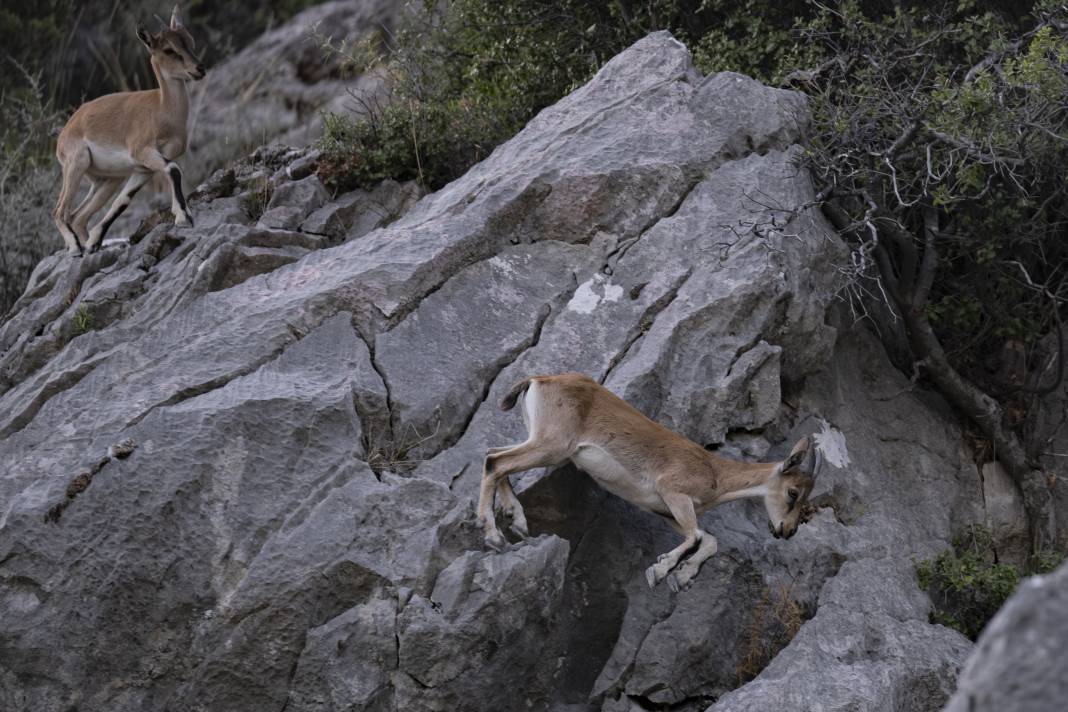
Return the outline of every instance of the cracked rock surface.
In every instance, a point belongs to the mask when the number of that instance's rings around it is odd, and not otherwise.
[[[971,644],[953,631],[930,624],[909,561],[945,549],[955,525],[975,513],[978,487],[956,424],[891,368],[877,343],[831,307],[841,247],[821,216],[805,207],[814,191],[797,164],[808,118],[803,97],[730,73],[700,77],[683,45],[660,32],[636,43],[460,179],[425,198],[410,184],[330,198],[306,168],[314,154],[272,148],[215,175],[190,197],[197,228],[147,224],[126,244],[75,261],[60,253],[44,260],[0,331],[0,709],[157,710],[713,710],[802,709],[919,711],[941,709]],[[678,538],[663,522],[604,492],[571,466],[515,478],[535,537],[499,553],[482,551],[473,511],[485,448],[524,440],[521,418],[495,406],[510,385],[529,374],[585,371],[649,415],[709,447],[744,459],[780,459],[800,435],[814,434],[826,463],[813,498],[821,507],[790,541],[771,539],[760,503],[733,502],[702,518],[721,548],[686,592],[647,588],[642,571]],[[77,481],[114,444],[130,439],[137,449]]]

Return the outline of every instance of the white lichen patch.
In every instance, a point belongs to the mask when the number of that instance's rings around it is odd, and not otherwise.
[[[489,263],[493,268],[499,270],[509,277],[516,277],[517,273],[515,267],[512,262],[500,256],[495,256],[489,259]]]
[[[40,604],[40,600],[36,594],[32,592],[21,592],[17,591],[12,593],[8,596],[6,608],[14,613],[18,613],[27,614],[37,609]]]
[[[819,450],[825,459],[835,468],[842,469],[851,463],[847,448],[844,434],[825,421],[820,419],[821,431],[814,434],[814,439]]]
[[[597,273],[593,277],[582,284],[577,288],[567,307],[571,311],[586,314],[592,313],[601,302],[616,302],[624,295],[622,286],[612,284],[607,276],[601,273]]]

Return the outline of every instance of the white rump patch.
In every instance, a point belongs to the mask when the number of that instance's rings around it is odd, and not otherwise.
[[[607,276],[601,273],[597,273],[590,279],[579,286],[567,306],[569,310],[585,314],[592,313],[601,302],[616,302],[624,295],[622,286],[612,284]]]
[[[836,468],[843,469],[851,463],[843,433],[825,421],[820,419],[821,431],[814,434],[814,439],[817,447],[824,457]]]

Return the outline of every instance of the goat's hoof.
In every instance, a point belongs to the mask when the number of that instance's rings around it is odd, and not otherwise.
[[[650,588],[655,588],[658,582],[656,574],[655,565],[652,565],[646,569],[645,573],[645,577],[648,584]]]
[[[493,534],[489,534],[484,537],[484,543],[488,548],[497,552],[502,552],[507,545],[507,543],[503,536],[498,532],[494,532]]]
[[[521,525],[513,524],[509,527],[514,534],[522,539],[530,538],[528,527],[524,524]]]
[[[674,573],[670,573],[667,578],[667,583],[670,590],[674,593],[679,593],[680,589],[680,585],[679,581],[677,577]],[[685,589],[685,586],[681,587]]]

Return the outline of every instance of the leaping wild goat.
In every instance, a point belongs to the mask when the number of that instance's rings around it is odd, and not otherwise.
[[[666,577],[674,592],[691,583],[703,562],[717,552],[716,538],[698,527],[698,515],[719,504],[744,497],[763,498],[774,537],[792,537],[821,465],[820,453],[807,437],[796,443],[786,461],[765,463],[740,462],[720,457],[647,417],[595,381],[581,374],[530,377],[513,386],[500,405],[509,411],[519,400],[529,439],[518,445],[488,449],[481,486],[478,512],[487,545],[498,550],[506,543],[497,527],[493,513],[495,493],[512,519],[512,530],[521,537],[528,536],[526,517],[509,481],[509,475],[537,467],[554,467],[570,460],[605,489],[643,509],[661,515],[685,538],[681,545],[660,556],[646,571],[647,582],[654,587]]]
[[[58,137],[56,155],[62,166],[63,182],[54,215],[55,222],[70,252],[80,256],[85,248],[96,251],[111,224],[127,207],[136,193],[156,174],[170,182],[172,197],[172,210],[177,225],[193,224],[181,187],[181,170],[174,161],[186,151],[189,102],[186,81],[203,79],[206,70],[193,53],[194,40],[182,24],[176,4],[169,25],[152,35],[139,22],[136,35],[150,52],[150,62],[159,85],[158,89],[110,94],[85,103],[71,117]],[[84,175],[90,178],[92,188],[81,204],[72,211],[72,204]],[[121,192],[104,217],[87,233],[88,222],[121,188]]]

